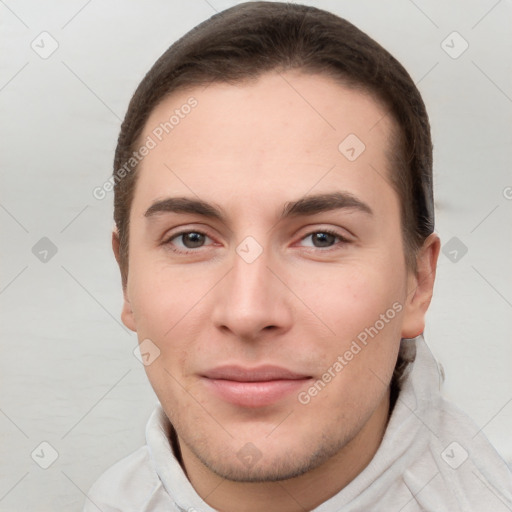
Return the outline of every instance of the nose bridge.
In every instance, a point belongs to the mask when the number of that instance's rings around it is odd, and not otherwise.
[[[270,327],[283,329],[289,326],[291,321],[291,311],[282,286],[269,269],[271,258],[271,253],[255,246],[254,240],[244,240],[237,248],[233,257],[231,270],[226,276],[215,298],[216,302],[213,319],[218,327],[227,328],[239,337],[254,338],[264,329]]]
[[[238,256],[235,260],[234,276],[236,285],[240,285],[240,292],[243,294],[245,288],[249,299],[252,295],[255,300],[267,294],[271,286],[270,273],[268,269],[269,258],[267,253],[259,255],[254,261],[245,260],[238,252]]]
[[[256,257],[252,254],[247,258],[243,251],[244,247],[242,244],[237,249],[236,254],[233,260],[233,268],[230,273],[229,286],[229,293],[233,302],[232,307],[236,306],[242,310],[247,310],[247,314],[257,308],[262,312],[266,304],[268,304],[271,294],[271,288],[273,288],[272,275],[268,268],[269,260],[269,254],[265,251],[260,254]],[[252,252],[252,248],[249,247],[248,255]]]

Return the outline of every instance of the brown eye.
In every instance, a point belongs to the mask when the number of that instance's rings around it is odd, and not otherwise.
[[[330,233],[324,232],[316,232],[311,235],[313,244],[316,247],[330,247],[336,242],[337,236]]]
[[[205,233],[193,231],[184,231],[174,235],[165,242],[165,245],[169,246],[173,251],[186,253],[189,250],[198,249],[204,246],[211,244],[212,240]]]
[[[325,250],[341,248],[340,249],[350,243],[350,240],[335,231],[323,229],[321,230],[311,232],[302,238],[300,245],[309,249],[327,249]]]
[[[204,244],[206,237],[204,234],[196,232],[183,233],[185,234],[180,235],[182,240],[183,245],[188,248],[196,248],[201,246]]]

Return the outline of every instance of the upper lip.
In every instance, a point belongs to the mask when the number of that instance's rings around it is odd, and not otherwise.
[[[271,365],[266,365],[253,368],[249,368],[235,365],[227,365],[214,368],[205,372],[202,376],[211,379],[218,379],[242,382],[260,382],[276,380],[296,380],[309,378],[308,375],[297,373],[285,368]]]

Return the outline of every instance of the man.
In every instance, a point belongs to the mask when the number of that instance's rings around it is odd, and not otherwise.
[[[119,138],[114,167],[116,230],[111,241],[121,272],[124,296],[122,322],[138,334],[143,363],[161,405],[147,423],[147,445],[109,469],[90,490],[85,510],[276,511],[504,511],[512,508],[512,477],[505,464],[475,425],[439,395],[440,372],[422,337],[425,315],[431,300],[440,242],[434,231],[431,140],[427,114],[419,93],[404,68],[373,40],[343,19],[312,7],[281,3],[253,2],[232,7],[199,25],[167,50],[148,73],[133,96]]]

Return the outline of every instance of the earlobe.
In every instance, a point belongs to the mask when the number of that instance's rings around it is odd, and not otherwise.
[[[120,249],[119,235],[117,229],[118,228],[114,228],[112,235],[112,248],[117,262],[121,272],[122,285],[123,291],[123,303],[121,315],[121,319],[124,325],[136,333],[136,325],[133,311],[130,302],[128,295],[128,289],[127,284],[123,278],[123,273],[121,268]]]
[[[436,233],[432,233],[425,241],[417,256],[417,270],[415,274],[410,274],[408,281],[408,290],[402,326],[401,338],[414,338],[424,331],[425,323],[425,316],[432,298],[436,272],[437,262],[440,249],[440,241],[439,237]]]

